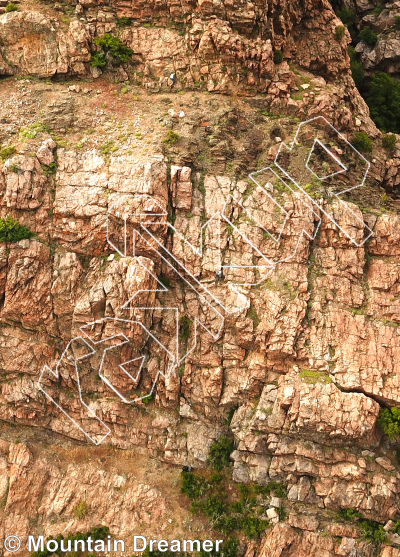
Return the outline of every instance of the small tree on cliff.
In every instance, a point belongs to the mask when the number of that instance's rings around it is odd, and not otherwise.
[[[28,239],[32,237],[33,233],[25,226],[21,225],[18,221],[14,221],[10,215],[5,218],[0,218],[0,242],[17,242],[24,239]]]
[[[366,101],[369,107],[371,117],[379,129],[386,132],[400,133],[400,81],[383,72],[379,72],[372,76],[370,88],[366,97]]]
[[[94,43],[101,48],[100,52],[93,53],[90,63],[94,67],[102,67],[106,66],[107,62],[110,61],[118,65],[129,61],[133,53],[132,49],[124,45],[120,39],[107,33],[100,37],[94,38]]]

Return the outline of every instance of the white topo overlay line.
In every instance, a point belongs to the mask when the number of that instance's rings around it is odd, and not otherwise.
[[[303,127],[315,123],[327,125],[364,163],[365,169],[362,181],[358,184],[334,195],[356,222],[360,223],[360,219],[339,196],[364,184],[371,164],[321,115],[300,124],[290,147],[282,142],[275,158],[274,165],[283,174],[283,179],[271,166],[248,175],[257,187],[282,213],[284,220],[278,235],[272,233],[244,206],[243,202],[231,193],[227,196],[224,206],[203,224],[199,232],[199,247],[197,248],[185,239],[173,225],[167,222],[167,213],[156,200],[147,195],[126,195],[125,205],[121,208],[121,202],[110,206],[107,211],[107,242],[122,257],[128,257],[128,219],[133,216],[138,224],[134,227],[132,253],[134,257],[137,240],[141,240],[154,252],[155,257],[167,264],[197,295],[203,304],[209,307],[220,320],[220,325],[214,333],[198,317],[194,318],[194,345],[179,358],[179,307],[137,307],[131,304],[140,293],[165,292],[169,290],[158,278],[137,259],[138,264],[142,266],[156,282],[157,289],[139,290],[118,309],[135,309],[148,311],[171,310],[175,313],[174,353],[159,341],[154,334],[139,321],[107,317],[80,327],[81,335],[74,338],[68,343],[55,368],[55,373],[45,364],[36,385],[54,405],[95,445],[100,445],[112,430],[83,399],[79,371],[79,362],[96,354],[99,346],[106,341],[119,337],[121,342],[104,349],[98,372],[99,377],[125,404],[132,404],[152,395],[159,377],[168,378],[196,347],[199,325],[217,341],[222,331],[226,315],[231,315],[246,309],[245,305],[231,309],[220,299],[216,298],[206,285],[198,280],[190,270],[164,246],[152,231],[157,224],[167,227],[182,238],[182,242],[201,260],[204,255],[202,237],[206,230],[217,230],[218,245],[216,269],[221,272],[226,269],[251,269],[259,271],[259,278],[254,282],[234,283],[230,281],[224,283],[240,298],[243,294],[234,286],[252,286],[261,284],[279,263],[290,260],[296,255],[301,240],[304,235],[311,241],[315,238],[321,223],[321,214],[325,215],[354,244],[359,247],[373,234],[372,230],[361,220],[367,234],[360,243],[338,224],[331,214],[327,213],[279,163],[283,150],[290,152],[300,144],[298,140]],[[103,373],[103,366],[107,351],[130,342],[129,338],[121,332],[98,341],[92,340],[86,330],[110,320],[117,323],[138,325],[163,350],[168,362],[165,374],[158,369],[150,390],[146,395],[128,400]],[[303,229],[300,233],[293,253],[286,258],[273,260],[265,256],[253,242],[225,214],[228,207],[233,203],[249,216],[256,226],[278,245],[281,240],[284,230],[291,216],[257,180],[258,175],[267,171],[272,172],[275,179],[279,180],[311,210],[318,222],[313,234]],[[94,419],[101,433],[95,434],[89,432],[72,418],[54,397],[48,391],[44,376],[60,380],[62,376],[59,369],[63,361],[73,366],[76,385],[83,415],[81,420]],[[307,170],[321,181],[349,171],[348,167],[316,136],[312,147],[304,162]],[[228,224],[263,264],[255,265],[224,265],[221,244],[221,231]],[[334,159],[340,170],[320,178],[309,166],[316,145]],[[130,360],[122,362],[118,366],[131,381],[138,381],[147,356],[141,355]],[[123,246],[121,251],[110,238],[110,225],[111,217],[122,220]],[[75,341],[84,344],[88,352],[82,356],[75,358],[72,345]],[[135,378],[123,366],[136,361],[141,361]],[[148,207],[142,212],[129,212],[136,200],[140,207]]]

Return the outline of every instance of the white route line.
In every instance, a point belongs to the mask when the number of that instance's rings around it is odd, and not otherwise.
[[[259,190],[277,206],[284,216],[284,221],[277,236],[270,232],[231,192],[227,197],[221,211],[218,211],[201,226],[198,248],[184,238],[174,226],[166,220],[167,213],[155,199],[145,194],[125,195],[108,208],[106,228],[107,241],[121,257],[127,257],[128,219],[134,215],[140,224],[133,228],[132,247],[132,254],[135,258],[138,239],[154,252],[158,258],[168,265],[196,294],[201,301],[217,316],[220,324],[216,332],[212,332],[199,317],[194,317],[194,344],[180,359],[179,354],[179,316],[180,312],[178,307],[139,307],[131,304],[140,293],[167,292],[168,288],[137,258],[136,262],[156,281],[157,289],[139,289],[120,309],[131,309],[149,311],[173,311],[175,315],[175,355],[164,345],[139,321],[110,317],[103,318],[80,327],[81,334],[70,341],[58,361],[55,372],[45,365],[38,380],[38,387],[94,444],[99,445],[112,431],[83,400],[77,362],[96,354],[95,347],[114,339],[121,339],[120,343],[104,348],[98,375],[118,396],[122,401],[128,404],[140,401],[152,395],[159,376],[168,378],[173,370],[182,363],[197,346],[198,326],[202,327],[214,340],[218,340],[223,328],[226,314],[233,315],[247,308],[246,304],[230,309],[214,296],[210,290],[155,236],[151,229],[157,226],[171,229],[180,239],[182,244],[187,247],[200,259],[204,258],[203,239],[206,229],[210,230],[212,225],[216,227],[218,235],[216,265],[213,259],[214,267],[222,273],[222,269],[253,269],[256,282],[234,283],[238,286],[254,286],[260,284],[273,270],[277,264],[290,260],[296,255],[301,239],[305,236],[311,241],[316,237],[322,221],[321,212],[333,223],[359,248],[374,232],[359,218],[339,196],[353,189],[363,186],[371,164],[323,117],[319,116],[306,121],[299,125],[293,141],[289,147],[282,141],[273,163],[285,177],[280,176],[273,168],[268,167],[248,175]],[[360,244],[326,212],[279,164],[279,158],[285,148],[289,153],[299,144],[297,140],[302,127],[320,120],[331,128],[364,162],[366,169],[361,183],[344,191],[334,194],[336,198],[353,217],[366,228],[369,233]],[[147,335],[163,349],[169,360],[166,374],[158,369],[149,393],[141,397],[129,400],[120,392],[104,374],[104,364],[107,351],[130,342],[129,338],[121,332],[95,342],[86,330],[109,321],[137,325],[143,329]],[[263,231],[277,244],[280,242],[290,215],[258,181],[255,177],[268,170],[280,181],[304,204],[309,208],[318,223],[312,235],[304,229],[300,233],[293,253],[286,258],[273,261],[265,256],[249,238],[224,214],[228,207],[235,204]],[[60,377],[59,368],[69,349],[74,366],[80,401],[92,417],[96,419],[107,432],[99,439],[92,436],[79,425],[42,386],[43,374],[49,371],[56,379]],[[321,181],[349,171],[339,158],[334,154],[316,137],[305,163],[307,170]],[[228,225],[252,248],[253,252],[264,264],[260,265],[223,265],[221,245],[221,228]],[[317,145],[329,155],[341,169],[321,178],[309,166],[314,150]],[[146,356],[142,355],[122,363],[118,367],[135,383],[139,380]],[[110,239],[110,216],[123,220],[123,252]],[[76,341],[84,342],[89,349],[88,353],[77,358],[73,356],[72,343]],[[136,361],[142,361],[135,378],[123,366]],[[139,208],[149,202],[149,208],[142,212],[131,212],[134,201],[139,201]],[[241,294],[230,281],[227,286],[240,298]],[[259,279],[255,274],[256,269],[259,273]],[[153,212],[151,208],[155,208],[157,212]],[[300,191],[306,198],[300,196]],[[158,217],[163,220],[153,220]]]
[[[96,445],[100,444],[109,434],[111,430],[82,399],[79,373],[76,362],[83,359],[86,356],[95,354],[95,350],[81,337],[76,337],[70,341],[64,351],[56,367],[56,372],[54,372],[46,365],[44,366],[39,378],[37,385],[40,390],[75,424],[77,428],[81,431]],[[58,369],[67,351],[75,340],[79,340],[84,342],[90,350],[89,354],[77,358],[73,358],[77,383],[79,392],[79,397],[82,404],[93,417],[98,420],[107,432],[98,440],[91,437],[89,433],[82,428],[46,391],[41,384],[42,378],[45,371],[50,372],[57,380],[59,377]]]
[[[275,159],[275,165],[284,173],[288,180],[297,186],[308,198],[312,205],[316,205],[321,212],[347,236],[357,247],[361,247],[374,233],[350,208],[339,196],[363,186],[370,168],[370,163],[351,143],[322,116],[318,116],[300,124],[298,128],[294,139],[290,148],[282,141]],[[323,120],[349,147],[364,161],[366,168],[362,181],[357,185],[335,194],[334,195],[346,211],[350,212],[353,216],[355,220],[362,224],[370,233],[365,237],[361,243],[357,243],[355,239],[350,236],[335,220],[331,215],[324,210],[322,206],[318,205],[314,199],[297,183],[293,179],[277,162],[280,154],[283,147],[291,152],[297,143],[297,139],[301,129],[305,125],[318,120]],[[307,160],[307,168],[321,181],[329,178],[337,174],[344,172],[344,170],[322,178],[318,177],[308,166],[310,155]],[[337,157],[324,146],[325,151],[329,154],[338,162]],[[294,190],[285,182],[287,186],[296,196],[300,198],[299,194]],[[312,153],[316,142],[314,141],[313,148],[310,153]],[[341,163],[341,167],[347,168]]]

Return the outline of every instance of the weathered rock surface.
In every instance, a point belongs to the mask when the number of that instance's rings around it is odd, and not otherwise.
[[[305,557],[308,555],[317,555],[323,557],[333,557],[338,555],[345,556],[367,555],[369,556],[373,554],[371,548],[366,547],[358,548],[354,539],[345,537],[340,541],[322,537],[320,533],[303,531],[285,524],[278,524],[267,535],[260,550],[260,554],[264,557],[278,557],[284,554],[290,557]],[[386,548],[380,557],[396,556],[398,550],[391,548]]]
[[[82,396],[112,430],[110,441],[119,448],[141,447],[171,463],[204,464],[211,442],[225,430],[221,419],[225,408],[237,407],[230,427],[237,441],[233,476],[236,481],[267,483],[272,479],[286,482],[289,502],[303,502],[317,509],[355,508],[374,520],[394,519],[399,511],[397,465],[381,454],[372,462],[361,455],[364,449],[380,450],[381,437],[375,426],[379,410],[377,399],[398,405],[397,371],[399,348],[398,330],[384,321],[397,322],[398,217],[385,214],[376,220],[373,238],[368,245],[371,261],[365,271],[365,248],[357,248],[324,217],[317,241],[303,241],[293,253],[300,231],[314,228],[314,215],[303,201],[287,196],[284,206],[291,209],[291,224],[281,252],[293,257],[275,268],[262,288],[241,287],[243,309],[228,323],[216,343],[203,331],[200,346],[187,358],[181,372],[159,381],[155,394],[156,416],[152,417],[122,403],[103,382],[96,384],[96,359],[91,363],[92,371],[80,382],[84,393],[95,392],[95,403]],[[192,317],[204,312],[193,294],[175,286],[164,294],[156,295],[154,277],[162,271],[173,286],[179,277],[159,261],[150,247],[139,243],[141,256],[94,256],[106,239],[107,208],[122,210],[129,194],[150,200],[161,214],[167,209],[169,190],[176,210],[171,253],[196,275],[211,282],[217,270],[214,264],[216,246],[210,226],[205,235],[207,249],[201,258],[182,248],[182,238],[196,246],[202,221],[212,218],[233,191],[244,196],[248,184],[225,177],[205,176],[203,193],[193,186],[190,168],[172,166],[170,186],[163,156],[140,158],[129,155],[112,155],[109,160],[90,149],[80,158],[73,151],[59,150],[55,182],[53,236],[59,242],[54,252],[36,240],[24,240],[4,251],[2,282],[4,291],[2,345],[3,370],[14,384],[2,383],[1,419],[44,426],[82,441],[84,437],[70,421],[63,420],[57,407],[44,399],[34,380],[45,364],[54,370],[67,341],[90,322],[105,323],[104,332],[94,337],[96,342],[125,332],[134,338],[135,349],[125,352],[124,360],[131,360],[144,343],[140,331],[130,326],[120,329],[125,319],[143,321],[163,346],[171,346],[171,316],[162,309],[176,303]],[[51,376],[43,376],[48,394],[58,396],[63,408],[79,423],[86,411],[77,398],[76,383],[64,371],[61,388]],[[147,365],[128,389],[124,378],[110,369],[110,383],[127,397],[137,385],[149,390],[158,366],[168,365],[156,344]],[[252,258],[250,246],[234,231],[234,244],[227,233],[220,235],[227,263],[233,261],[239,248],[241,261]],[[294,513],[287,527],[301,545],[308,536],[297,531],[312,532],[318,527],[315,517],[303,518]],[[27,199],[27,184],[37,179],[44,188],[46,179],[32,157],[25,182],[18,182],[16,199]],[[258,216],[267,228],[278,227],[267,204]],[[28,164],[17,154],[3,166],[5,193],[13,161]],[[354,546],[345,539],[338,549],[329,541],[327,551],[341,555]],[[346,227],[346,215],[334,203],[331,209],[338,223]],[[254,280],[254,271],[239,271],[240,280]],[[214,292],[227,300],[223,284],[215,283]],[[154,231],[161,242],[166,241],[165,226]],[[143,292],[136,304],[124,307],[137,291]],[[32,210],[28,203],[19,201],[16,210]],[[262,249],[273,256],[275,247],[266,242]],[[362,239],[362,227],[359,223],[352,231]],[[88,252],[92,254],[83,266],[80,257]],[[12,496],[6,508],[19,504]],[[360,314],[351,312],[354,307],[366,308]],[[245,206],[252,207],[252,197],[244,199]],[[151,315],[139,308],[155,307]],[[320,272],[309,274],[315,264]],[[179,406],[179,417],[172,411]]]
[[[400,3],[397,1],[381,3],[376,0],[343,0],[335,7],[346,8],[351,11],[350,14],[351,24],[354,28],[354,34],[357,35],[363,28],[368,27],[377,35],[375,44],[369,44],[363,40],[357,41],[355,48],[367,76],[382,71],[397,76],[400,70],[400,41],[398,25],[396,19],[400,14]]]
[[[81,447],[65,449],[54,444],[51,457],[37,446],[30,448],[25,443],[11,444],[2,441],[0,457],[0,496],[5,504],[1,511],[1,522],[0,537],[2,542],[11,529],[19,536],[25,549],[28,535],[42,526],[45,537],[66,534],[77,529],[83,532],[91,528],[93,524],[107,524],[115,537],[125,541],[127,548],[132,547],[132,535],[138,531],[152,538],[158,531],[182,537],[180,520],[191,520],[176,496],[171,496],[170,482],[176,481],[179,472],[162,465],[151,465],[139,454],[131,453],[116,459],[103,450],[91,451]],[[85,502],[83,516],[77,514],[76,507]],[[173,508],[176,522],[167,521]]]
[[[305,129],[296,139],[302,151],[281,152],[280,169],[266,179],[262,169],[272,164],[282,140],[290,144],[302,119],[323,115],[344,134],[340,142],[330,135],[324,158],[311,161],[324,176],[346,149],[355,129],[380,137],[350,77],[346,34],[340,42],[334,37],[338,22],[328,2],[195,1],[169,2],[80,0],[69,7],[69,21],[51,6],[39,11],[22,1],[19,11],[0,15],[0,74],[25,78],[5,80],[0,91],[0,139],[4,146],[0,168],[0,217],[10,215],[33,231],[33,238],[0,244],[0,419],[3,423],[0,444],[1,537],[11,531],[24,537],[33,523],[48,536],[107,523],[115,536],[130,537],[133,526],[158,538],[186,535],[177,487],[179,465],[206,466],[210,445],[222,435],[234,436],[233,479],[238,482],[284,483],[288,496],[271,496],[266,514],[272,524],[260,541],[242,541],[243,555],[265,557],[373,557],[374,548],[361,540],[358,524],[338,521],[336,512],[351,508],[383,525],[400,517],[400,468],[391,445],[376,424],[381,405],[400,407],[400,221],[398,204],[387,196],[399,189],[400,150],[385,154],[377,142],[365,188],[336,197],[350,179],[342,175],[338,183],[306,175],[305,160],[312,149],[315,130]],[[89,65],[95,37],[111,32],[135,52],[130,62],[95,69]],[[389,34],[368,57],[382,48],[382,60],[397,57]],[[383,33],[391,29],[390,8],[373,20]],[[287,171],[305,189],[301,192],[288,188],[279,172]],[[87,501],[89,512],[80,522],[73,512],[80,501]],[[398,548],[381,547],[381,557],[398,557]],[[27,74],[56,81],[35,83]],[[360,1],[358,10],[367,12],[374,6]],[[107,440],[95,449],[88,437],[98,443],[107,434]],[[264,190],[248,177],[254,171]],[[160,466],[159,476],[145,471]],[[124,27],[118,17],[134,20]],[[353,165],[362,176],[365,164]],[[57,82],[64,75],[75,82]],[[348,186],[361,183],[358,174]],[[279,521],[284,507],[288,520]]]
[[[199,88],[216,93],[227,93],[237,91],[266,93],[266,102],[274,110],[299,115],[324,113],[345,127],[352,127],[351,115],[343,106],[342,99],[370,126],[365,105],[357,94],[350,76],[348,58],[346,54],[348,35],[340,42],[334,38],[335,28],[339,22],[327,0],[293,3],[287,0],[279,6],[252,0],[238,9],[230,2],[186,2],[178,5],[174,2],[151,3],[143,2],[120,3],[116,0],[110,7],[112,13],[105,11],[101,2],[79,2],[75,15],[68,14],[68,20],[57,12],[50,15],[34,11],[26,11],[22,2],[20,12],[13,12],[0,16],[0,72],[4,75],[32,75],[42,77],[67,75],[99,77],[104,69],[112,71],[115,80],[141,82],[146,89],[157,91],[170,85],[169,75],[173,69],[176,76],[175,89],[195,90]],[[119,65],[108,64],[107,68],[90,67],[91,52],[96,50],[94,38],[106,33],[116,34],[135,52],[130,62]],[[292,98],[298,88],[295,82],[295,75],[286,62],[275,64],[273,60],[274,51],[282,51],[284,56],[318,77],[319,82],[316,87],[328,80],[334,88],[328,95],[314,92],[296,100]],[[132,18],[133,25],[120,30],[116,23],[116,16]],[[152,18],[156,18],[157,26],[149,25]],[[173,26],[166,28],[172,17]]]

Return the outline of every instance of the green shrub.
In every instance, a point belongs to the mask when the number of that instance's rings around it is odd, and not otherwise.
[[[109,527],[107,526],[101,525],[103,526],[92,527],[88,533],[84,535],[88,538],[89,536],[96,540],[96,539],[103,540],[110,534]]]
[[[20,131],[20,136],[22,140],[22,141],[26,141],[28,139],[34,139],[38,134],[43,133],[48,131],[48,129],[46,125],[40,122],[36,122],[34,123],[29,125],[29,126],[21,128]]]
[[[181,479],[181,493],[184,493],[190,500],[194,500],[202,496],[206,492],[208,487],[205,479],[194,474],[190,472],[182,472]]]
[[[6,7],[5,9],[5,13],[9,13],[14,11],[18,11],[19,9],[17,5],[11,2],[9,2]]]
[[[305,370],[303,370],[300,374],[300,378],[302,378],[306,383],[311,384],[323,383],[327,384],[332,383],[332,380],[327,373],[319,371]]]
[[[364,519],[358,521],[357,525],[361,528],[363,538],[368,542],[374,544],[375,546],[379,546],[384,543],[388,542],[388,537],[382,525],[375,521],[371,520]]]
[[[264,512],[267,502],[261,503],[259,499],[274,492],[278,496],[283,497],[286,493],[286,487],[278,482],[271,482],[268,487],[251,484],[236,484],[228,489],[229,474],[226,470],[222,472],[213,472],[208,479],[191,472],[182,472],[181,492],[185,494],[191,501],[190,510],[194,513],[200,512],[209,518],[214,529],[226,536],[234,532],[242,532],[246,538],[257,538],[265,531],[269,521],[260,517]],[[236,555],[237,542],[226,544],[225,541],[222,555]],[[223,451],[224,459],[229,460],[229,453],[233,448],[233,444]],[[278,511],[282,521],[287,515],[283,508]],[[227,444],[225,440],[220,439],[218,443],[219,447]],[[218,448],[218,458],[220,455],[220,448]]]
[[[396,30],[400,30],[400,16],[395,16],[395,23],[394,27]]]
[[[354,60],[350,62],[350,68],[352,75],[352,77],[357,88],[360,88],[363,82],[364,78],[364,69],[362,63],[355,60]]]
[[[345,7],[335,10],[337,16],[342,20],[343,24],[347,27],[351,37],[353,41],[357,41],[358,31],[356,27],[355,24],[356,15],[354,10],[351,10]]]
[[[269,495],[273,492],[277,497],[282,498],[286,497],[286,489],[285,485],[280,482],[275,481],[271,481],[265,486],[256,485],[254,489],[255,489],[255,493],[265,495]]]
[[[106,66],[107,62],[105,55],[103,52],[97,52],[93,54],[91,58],[90,63],[92,67],[102,67]]]
[[[220,553],[221,557],[235,557],[237,556],[239,543],[237,539],[235,538],[230,538],[223,542],[223,544]]]
[[[5,218],[0,218],[0,242],[19,242],[20,240],[32,238],[33,234],[26,226],[21,225],[18,221],[14,221],[10,215]]]
[[[124,45],[120,39],[109,34],[105,34],[104,36],[96,38],[94,41],[96,45],[100,46],[104,52],[109,53],[118,59],[120,63],[128,62],[133,54],[133,50],[130,48]]]
[[[364,71],[363,66],[356,58],[356,52],[354,47],[350,46],[348,48],[348,52],[350,59],[350,67],[353,79],[357,88],[361,88],[364,78]]]
[[[219,472],[213,472],[210,477],[208,481],[209,485],[214,487],[220,485],[224,480],[224,475]]]
[[[355,19],[355,11],[344,7],[342,8],[336,12],[336,14],[341,21],[346,25],[351,25],[354,23]]]
[[[44,173],[47,177],[55,173],[56,171],[56,162],[54,161],[47,166],[42,164],[41,163],[41,167]]]
[[[87,501],[81,500],[75,507],[73,510],[74,516],[78,519],[83,519],[87,514],[89,510],[89,508],[86,502]]]
[[[379,129],[386,132],[400,133],[400,81],[383,72],[379,72],[372,76],[369,91],[365,99],[369,107],[371,117]]]
[[[62,540],[71,540],[72,547],[75,540],[82,540],[86,541],[90,537],[94,540],[105,540],[110,533],[108,526],[97,526],[99,527],[94,527],[85,533],[78,532],[74,534],[69,533],[65,539],[60,533],[56,538],[52,537],[49,537],[46,539],[46,543],[53,540],[57,541],[59,545]],[[30,557],[51,557],[55,553],[46,549],[43,552],[39,551],[31,553]],[[60,552],[56,555],[62,557],[66,554]],[[85,557],[89,557],[88,553]]]
[[[12,173],[20,173],[21,169],[19,165],[14,163],[9,166],[9,171]]]
[[[278,508],[277,507],[276,512],[277,512],[279,517],[279,521],[282,522],[286,519],[287,515],[287,514],[284,508],[282,507]]]
[[[400,534],[400,520],[396,520],[392,527],[392,531],[399,536]]]
[[[212,519],[216,520],[222,515],[226,514],[225,501],[221,493],[213,493],[204,499],[199,505],[199,509],[207,516]]]
[[[399,520],[395,522],[392,527],[393,532],[398,534],[399,536],[400,534],[400,520]]]
[[[281,64],[283,61],[283,55],[281,51],[280,50],[276,50],[275,52],[274,50],[273,60],[276,65]]]
[[[396,136],[393,134],[387,134],[383,136],[382,141],[382,147],[390,151],[394,150],[396,146]]]
[[[148,395],[143,397],[142,400],[143,403],[146,404],[150,403],[150,402],[152,399],[152,395],[150,394]]]
[[[180,136],[179,134],[172,131],[173,130],[168,130],[166,138],[162,141],[165,143],[169,145],[170,145],[174,144],[178,142],[180,138]]]
[[[385,8],[385,4],[381,3],[379,3],[378,6],[376,6],[372,13],[377,14],[375,15],[380,15]]]
[[[246,537],[251,539],[259,537],[260,534],[265,531],[268,523],[267,521],[262,519],[251,516],[245,516],[240,522],[240,529]]]
[[[357,519],[361,517],[360,513],[357,511],[351,508],[340,509],[342,510],[339,513],[339,517],[343,520],[347,522],[352,522]]]
[[[230,455],[234,450],[234,439],[222,436],[216,441],[211,445],[208,458],[209,463],[215,470],[219,471],[226,467],[230,465]]]
[[[2,160],[3,164],[7,159],[8,158],[16,153],[16,149],[12,146],[8,146],[10,147],[4,147],[0,148],[0,159]]]
[[[364,41],[365,42],[370,46],[374,46],[378,40],[378,36],[369,26],[365,26],[360,32],[358,36],[359,39]]]
[[[242,484],[238,484],[238,489],[242,496],[244,497],[248,497],[251,493],[252,489],[250,485]]]
[[[107,33],[100,37],[95,38],[94,42],[96,45],[101,47],[101,52],[93,53],[90,63],[94,67],[102,67],[106,65],[110,56],[112,56],[115,61],[120,64],[127,62],[131,59],[133,53],[132,49],[124,45],[120,39]]]
[[[382,525],[375,521],[366,519],[357,511],[351,508],[344,508],[339,513],[339,518],[347,522],[356,522],[357,526],[361,529],[363,539],[368,542],[378,546],[388,541],[387,535]]]
[[[182,316],[179,320],[179,326],[180,324],[179,333],[179,337],[183,342],[187,341],[190,335],[190,327],[193,322],[192,320],[185,316]]]
[[[253,328],[256,329],[261,321],[261,320],[258,315],[256,310],[254,307],[250,307],[248,311],[247,312],[246,317],[249,317],[253,322]]]
[[[118,147],[115,145],[113,140],[111,139],[107,139],[104,144],[99,147],[100,151],[105,155],[109,155],[109,154],[114,152],[118,150]]]
[[[345,35],[346,30],[345,26],[341,25],[337,26],[336,25],[335,32],[336,40],[341,41]]]
[[[122,27],[131,25],[132,21],[132,18],[123,16],[124,17],[117,17],[116,19],[116,23],[118,27]]]
[[[162,284],[164,286],[169,289],[171,286],[171,281],[168,277],[161,273],[158,278],[158,279]]]
[[[371,152],[373,147],[373,143],[366,133],[362,132],[356,132],[355,135],[352,140],[351,143],[355,148],[356,149],[361,152],[369,153]]]
[[[400,408],[393,407],[390,409],[386,408],[382,408],[380,412],[379,416],[377,420],[377,424],[384,432],[388,436],[391,441],[400,434]]]

